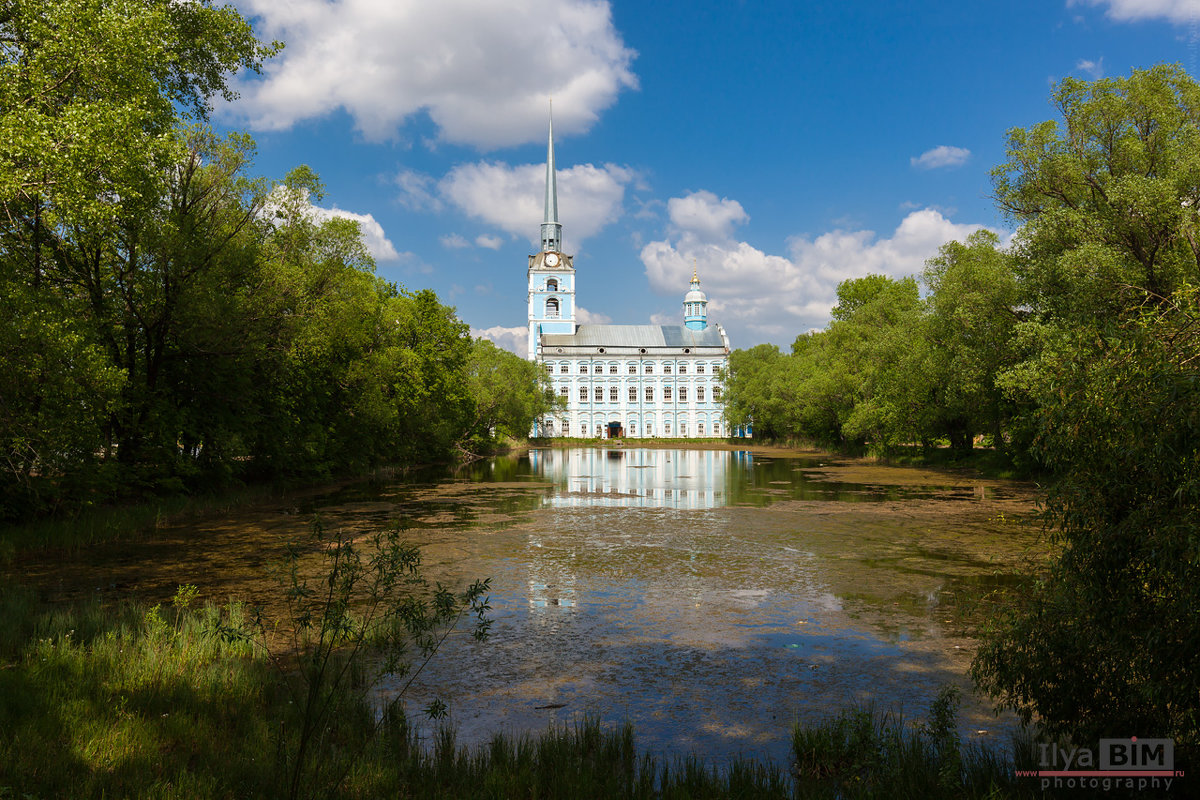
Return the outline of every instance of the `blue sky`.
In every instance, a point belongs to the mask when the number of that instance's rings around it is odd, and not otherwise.
[[[942,243],[985,226],[1007,235],[1009,226],[992,205],[989,171],[1004,159],[1005,130],[1053,118],[1052,85],[1063,77],[1114,77],[1161,62],[1179,62],[1195,75],[1200,37],[1200,0],[1059,0],[949,3],[823,2],[629,2],[625,0],[235,0],[263,38],[283,40],[288,47],[259,75],[240,80],[241,100],[217,109],[218,125],[252,131],[259,145],[257,171],[277,179],[299,163],[314,167],[328,188],[318,213],[356,215],[376,256],[379,275],[409,288],[433,288],[476,332],[524,354],[526,264],[538,238],[549,97],[553,96],[563,238],[575,257],[582,321],[625,323],[677,322],[694,262],[710,299],[710,319],[723,323],[737,348],[770,341],[786,348],[798,333],[825,326],[839,281],[869,273],[915,274]]]

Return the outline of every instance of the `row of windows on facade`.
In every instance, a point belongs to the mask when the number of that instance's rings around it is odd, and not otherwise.
[[[570,422],[563,420],[557,428],[560,436],[570,436],[571,427]],[[555,436],[556,427],[553,420],[546,420],[544,424],[544,431],[546,436]],[[688,437],[688,421],[679,421],[676,435],[682,437]],[[629,421],[626,426],[625,435],[634,437],[638,435],[636,421]],[[608,426],[598,422],[595,426],[595,437],[602,438],[605,434]],[[721,437],[721,422],[713,422],[710,435]],[[644,435],[648,437],[655,435],[653,422],[647,422],[645,426]],[[696,436],[705,436],[706,427],[704,422],[698,422],[696,428]],[[672,425],[670,421],[664,421],[663,435],[672,436]],[[580,437],[588,435],[588,423],[580,423],[578,427]]]
[[[607,374],[619,374],[619,367],[617,362],[610,362],[607,366]],[[598,362],[592,365],[594,374],[603,374],[605,370],[605,364]],[[627,362],[627,374],[637,374],[638,362]],[[697,362],[696,367],[696,374],[706,374],[707,368],[705,362]],[[558,370],[560,374],[569,374],[569,362],[560,362]],[[662,374],[672,374],[673,367],[672,363],[662,363]],[[644,364],[644,374],[654,374],[654,363],[649,362]],[[688,366],[686,362],[678,363],[678,374],[688,374]],[[579,366],[579,374],[589,374],[589,364],[582,362]],[[554,374],[554,364],[549,362],[544,365],[549,374]],[[712,362],[713,373],[722,366],[721,362]]]
[[[596,386],[591,393],[595,402],[604,402],[604,387]],[[673,386],[663,386],[663,402],[673,402]],[[688,387],[680,386],[677,394],[678,402],[688,402]],[[628,389],[628,402],[637,403],[638,387],[631,385]],[[609,386],[609,402],[619,402],[619,389],[615,386]],[[579,401],[588,403],[589,395],[588,387],[581,386],[578,390]],[[706,390],[704,386],[697,386],[696,391],[696,402],[702,402],[706,401]],[[646,402],[654,402],[654,387],[644,387],[644,397]],[[721,386],[713,386],[712,391],[712,399],[720,402],[722,395]],[[562,398],[569,398],[568,386],[559,386],[559,393]]]

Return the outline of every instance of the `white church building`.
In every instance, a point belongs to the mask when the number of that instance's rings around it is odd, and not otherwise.
[[[581,325],[576,322],[576,276],[572,256],[562,253],[562,227],[558,219],[553,133],[551,122],[546,169],[544,221],[541,226],[541,252],[528,257],[528,357],[544,365],[555,392],[565,400],[565,409],[535,422],[533,435],[547,437],[620,437],[706,438],[731,436],[724,418],[720,371],[728,367],[729,339],[722,327],[707,320],[707,298],[695,272],[683,301],[681,325]]]

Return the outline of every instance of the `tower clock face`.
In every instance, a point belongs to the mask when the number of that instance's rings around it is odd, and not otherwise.
[[[559,263],[559,257],[557,253],[551,252],[546,255],[544,261],[545,264],[551,267],[556,267]]]

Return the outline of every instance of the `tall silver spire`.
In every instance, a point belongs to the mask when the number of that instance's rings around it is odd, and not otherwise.
[[[544,218],[541,228],[542,252],[560,252],[562,248],[562,227],[558,220],[556,172],[554,154],[552,107],[551,102],[548,149],[546,168]]]

